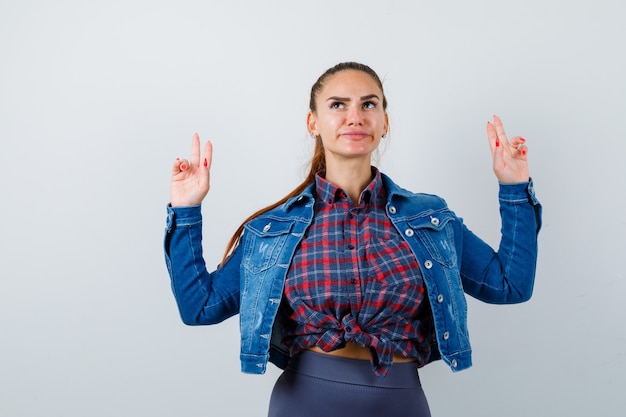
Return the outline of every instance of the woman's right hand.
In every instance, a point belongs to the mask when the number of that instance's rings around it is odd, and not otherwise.
[[[210,141],[207,142],[204,149],[204,157],[201,159],[200,150],[200,140],[199,135],[195,133],[192,139],[192,143],[191,156],[190,160],[177,158],[172,167],[172,176],[170,192],[171,207],[199,205],[207,194],[210,188],[210,170],[212,158],[212,145]]]

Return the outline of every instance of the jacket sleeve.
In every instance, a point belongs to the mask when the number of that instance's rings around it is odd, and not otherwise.
[[[220,322],[238,313],[240,302],[240,272],[241,250],[237,249],[230,257],[226,263],[215,271],[209,273],[206,268],[202,250],[202,224],[201,209],[199,205],[190,207],[167,207],[168,214],[164,242],[164,249],[166,265],[170,276],[172,289],[182,320],[185,324],[192,325],[212,324]]]
[[[463,225],[462,230],[462,253],[461,276],[465,293],[488,303],[500,304],[519,303],[529,300],[533,291],[538,250],[537,239],[541,224],[541,205],[535,197],[532,180],[527,183],[500,185],[499,193],[500,213],[502,222],[500,246],[497,252]]]

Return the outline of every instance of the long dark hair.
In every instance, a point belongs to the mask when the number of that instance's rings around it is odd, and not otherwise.
[[[315,146],[311,162],[309,171],[304,181],[288,194],[278,201],[257,211],[251,215],[240,225],[231,238],[226,248],[221,264],[223,266],[227,259],[239,243],[244,230],[245,224],[258,216],[271,210],[283,204],[288,200],[302,193],[307,187],[315,182],[316,174],[326,170],[326,162],[323,144],[319,134],[315,139]],[[387,106],[387,102],[384,92],[382,83],[376,72],[368,66],[357,62],[342,62],[326,70],[311,87],[309,106],[311,112],[316,113],[317,110],[316,101],[318,95],[324,86],[329,77],[340,72],[348,70],[354,70],[363,72],[371,76],[383,93],[383,109],[386,110]]]

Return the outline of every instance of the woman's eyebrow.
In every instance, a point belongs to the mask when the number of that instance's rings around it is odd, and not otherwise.
[[[370,95],[362,96],[361,99],[362,101],[369,100],[373,98],[380,100],[380,98],[375,94],[368,94]]]
[[[339,101],[344,101],[348,102],[352,100],[348,97],[344,97],[332,96],[325,101],[332,101],[330,100]],[[380,99],[378,95],[374,94],[371,94],[360,97],[360,100],[363,101],[368,100],[373,98]]]

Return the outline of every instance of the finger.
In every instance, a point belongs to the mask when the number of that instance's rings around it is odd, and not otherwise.
[[[180,161],[179,168],[179,172],[181,172],[185,171],[189,169],[190,165],[189,161],[186,159],[181,159]]]
[[[528,147],[526,145],[526,139],[520,136],[516,136],[510,139],[510,146],[516,155],[522,155],[522,156],[526,155],[528,151]]]
[[[208,140],[204,148],[204,155],[203,166],[207,168],[206,169],[210,171],[212,160],[212,154],[213,150],[212,147],[212,143]]]
[[[510,139],[510,144],[514,147],[520,147],[518,146],[523,145],[526,143],[526,139],[522,137],[518,136],[516,136]]]
[[[195,167],[199,166],[200,158],[200,139],[198,133],[194,133],[192,140],[191,157],[191,165]]]
[[[499,139],[494,126],[491,122],[487,122],[487,135],[490,148],[493,154],[495,152],[496,148],[498,148],[500,145]]]
[[[178,174],[181,170],[180,168],[181,162],[180,158],[176,158],[176,159],[173,164],[172,169],[172,174],[173,176]]]
[[[498,138],[503,144],[507,144],[508,140],[501,120],[499,116],[495,115],[494,116],[494,125]]]

